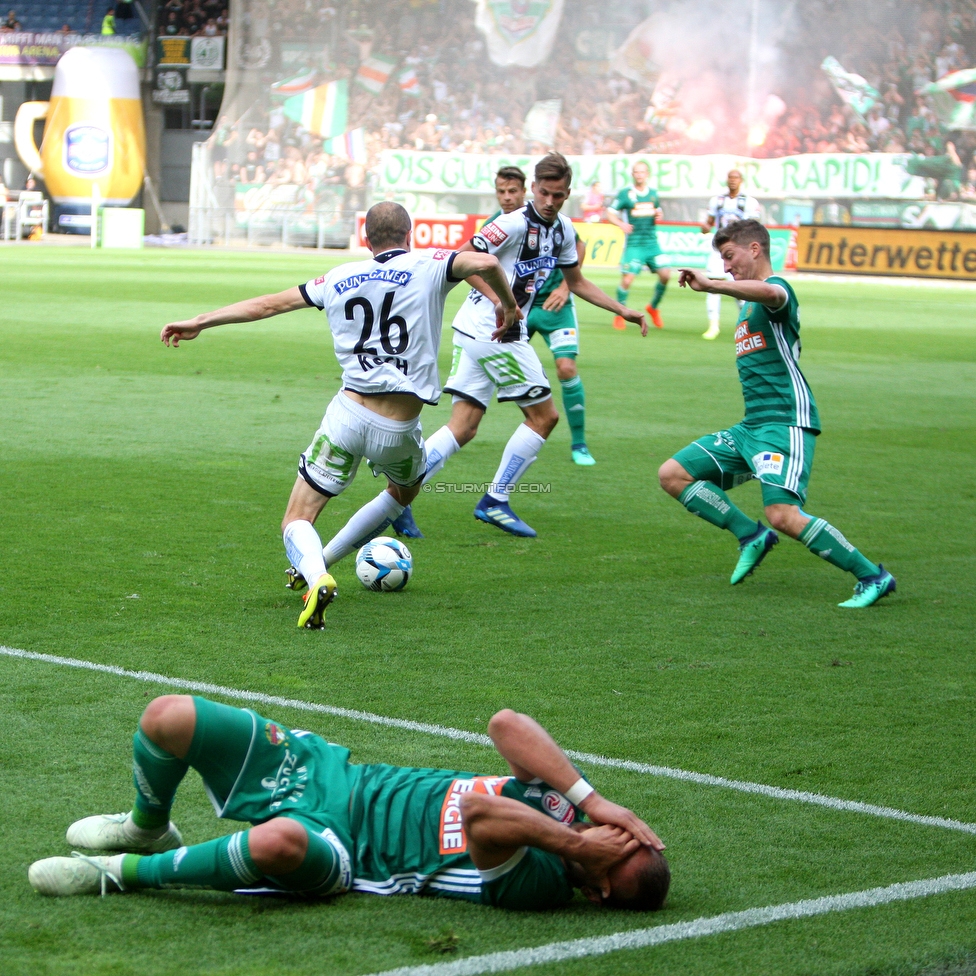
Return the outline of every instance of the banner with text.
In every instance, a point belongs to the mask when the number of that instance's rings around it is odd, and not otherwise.
[[[144,39],[114,35],[64,34],[60,32],[41,33],[23,32],[0,32],[0,65],[55,65],[65,52],[75,46],[90,47],[103,46],[127,50],[139,68],[145,67],[147,43]]]
[[[797,270],[854,274],[912,276],[976,280],[976,234],[970,232],[884,229],[852,227],[802,226],[798,230]]]
[[[583,193],[592,182],[598,182],[604,194],[611,195],[630,183],[633,164],[641,160],[650,168],[650,184],[666,197],[708,197],[724,191],[728,171],[736,167],[743,173],[746,191],[764,198],[785,198],[826,199],[851,197],[895,199],[921,199],[924,195],[925,179],[908,175],[905,168],[909,155],[875,153],[839,154],[809,154],[771,159],[753,159],[721,154],[696,156],[654,154],[570,156],[574,193]],[[401,150],[388,150],[381,153],[376,173],[381,191],[435,193],[494,193],[494,174],[503,165],[517,165],[530,174],[540,156],[489,155]]]

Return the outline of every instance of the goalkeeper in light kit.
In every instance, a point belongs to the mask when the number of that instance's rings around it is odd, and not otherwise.
[[[86,849],[129,853],[47,858],[33,863],[27,875],[34,890],[53,897],[181,886],[251,893],[292,894],[307,898],[336,896],[351,891],[380,895],[415,894],[455,898],[508,909],[552,909],[568,904],[576,887],[594,904],[647,911],[662,907],[671,877],[661,841],[639,817],[595,791],[541,726],[527,716],[506,709],[492,717],[487,730],[512,774],[484,776],[447,770],[351,764],[349,749],[244,710],[191,696],[171,695],[155,699],[144,711],[133,741],[134,807],[130,813],[86,817],[67,828],[68,844]],[[169,816],[177,789],[190,767],[199,772],[218,817],[252,824],[252,828],[187,847]]]
[[[820,433],[819,416],[810,387],[800,370],[799,303],[787,280],[772,273],[768,230],[752,218],[733,223],[715,234],[714,244],[734,280],[713,280],[700,270],[680,270],[680,285],[700,292],[723,294],[744,301],[735,332],[737,365],[746,408],[743,422],[694,441],[663,464],[658,472],[662,487],[694,514],[736,535],[741,553],[730,580],[734,586],[750,574],[778,541],[776,530],[795,538],[831,564],[856,576],[855,595],[840,607],[867,608],[897,588],[893,575],[866,558],[827,520],[804,513],[816,437]],[[761,482],[764,508],[772,529],[753,521],[733,504],[726,491],[754,477]]]

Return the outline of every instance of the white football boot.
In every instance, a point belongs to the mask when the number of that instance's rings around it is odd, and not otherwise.
[[[66,840],[70,846],[96,850],[108,850],[138,853],[160,853],[183,846],[182,838],[176,826],[170,821],[165,828],[147,829],[141,828],[132,822],[131,813],[89,816],[70,825],[66,832]]]
[[[52,857],[34,862],[29,869],[28,878],[31,885],[38,894],[49,896],[65,896],[102,893],[103,898],[107,892],[125,890],[121,880],[123,854],[111,856],[88,856],[75,852],[72,857]]]

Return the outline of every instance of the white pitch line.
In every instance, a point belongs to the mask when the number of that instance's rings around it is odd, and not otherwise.
[[[0,646],[0,655],[88,670],[198,693],[217,695],[234,700],[278,706],[415,732],[493,748],[493,743],[487,735],[434,724],[383,716],[373,713],[166,676],[148,671],[132,671],[116,666]],[[941,817],[921,815],[893,808],[717,776],[572,750],[566,752],[574,761],[589,765],[690,782],[700,785],[715,786],[774,799],[805,803],[845,812],[851,812],[972,834],[976,834],[976,824]]]
[[[372,974],[372,976],[474,976],[478,974],[503,972],[518,968],[597,956],[621,950],[647,948],[667,943],[768,925],[779,921],[801,919],[835,912],[881,905],[976,887],[976,871],[902,883],[855,892],[727,913],[695,920],[525,948],[473,956],[449,962],[403,967]]]

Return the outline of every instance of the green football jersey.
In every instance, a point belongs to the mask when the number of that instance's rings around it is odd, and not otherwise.
[[[627,244],[657,244],[656,225],[656,211],[660,205],[659,195],[655,189],[648,187],[642,194],[634,187],[620,189],[612,207],[624,220],[633,226],[633,231],[628,235]]]
[[[749,426],[780,424],[805,428],[820,433],[820,420],[812,392],[798,365],[801,349],[798,301],[790,284],[782,277],[774,275],[765,280],[784,289],[788,298],[780,309],[771,309],[759,303],[747,302],[740,312],[735,333],[736,361],[745,403],[745,417],[743,423]]]
[[[523,784],[511,776],[480,776],[472,773],[374,764],[350,767],[354,787],[350,804],[350,829],[354,839],[354,890],[379,894],[420,893],[495,903],[467,852],[467,839],[461,822],[460,799],[468,791],[512,797],[567,823],[583,818],[567,800],[543,783]],[[531,893],[538,909],[566,903],[573,895],[560,857],[532,850]]]

